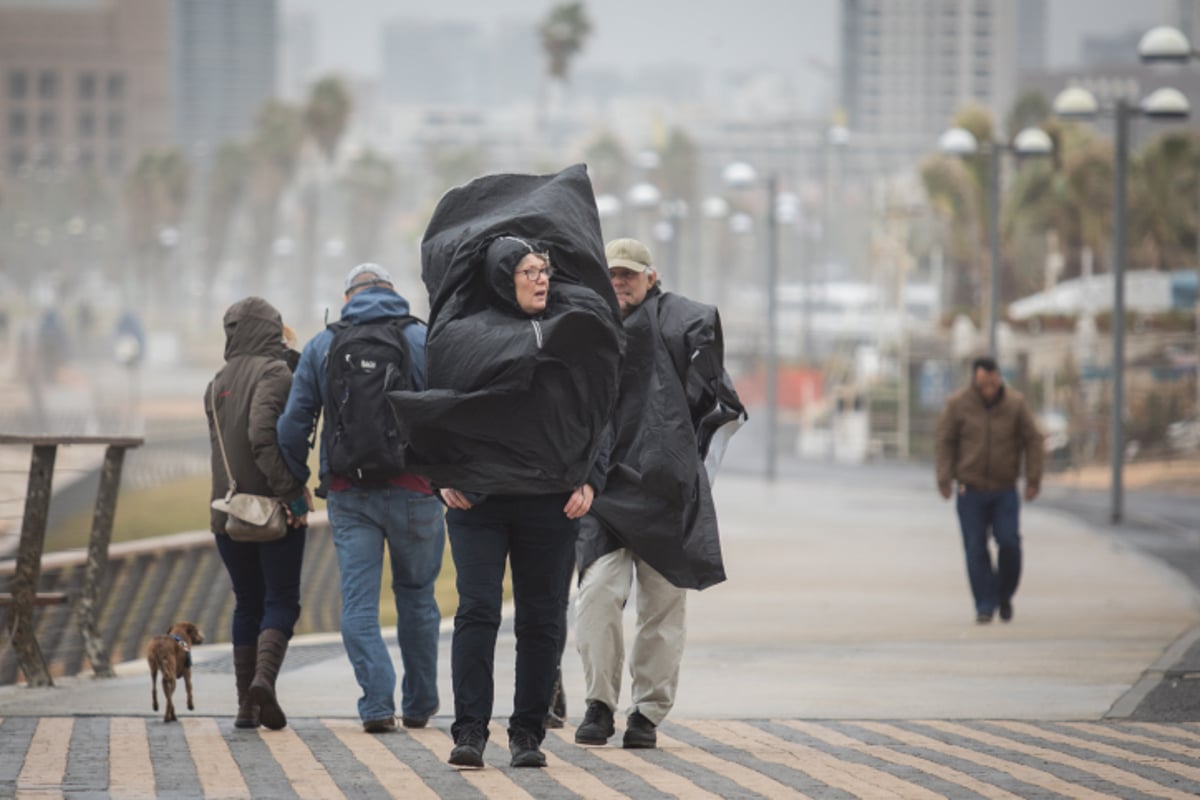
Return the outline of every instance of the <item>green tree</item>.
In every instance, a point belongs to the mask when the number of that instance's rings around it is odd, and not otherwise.
[[[1034,89],[1023,93],[1017,98],[1009,112],[1006,119],[1007,132],[1010,139],[1023,129],[1034,126],[1041,126],[1050,118],[1052,109],[1050,104],[1042,93]]]
[[[205,234],[206,246],[204,254],[206,276],[203,282],[203,312],[206,320],[209,316],[213,288],[228,248],[230,233],[246,194],[250,161],[250,154],[247,146],[238,142],[226,142],[216,153],[208,175],[205,203]]]
[[[368,148],[350,162],[340,182],[345,198],[347,245],[354,262],[375,261],[381,260],[376,252],[380,235],[386,223],[398,183],[397,171],[393,161]]]
[[[281,198],[294,177],[305,134],[301,110],[289,104],[273,100],[268,102],[259,113],[250,143],[250,178],[249,195],[252,232],[247,270],[248,274],[247,287],[250,294],[260,294],[265,286],[278,226],[278,212]]]
[[[320,243],[321,196],[325,169],[335,160],[338,146],[342,138],[352,110],[352,99],[342,80],[333,76],[326,76],[313,83],[303,110],[304,126],[307,134],[316,145],[323,162],[314,177],[305,183],[301,196],[303,211],[303,239],[300,252],[302,262],[299,301],[301,322],[308,322],[313,313],[313,296],[317,259]]]
[[[572,61],[582,50],[592,30],[592,25],[582,0],[576,0],[554,5],[541,23],[538,30],[543,51],[546,58],[546,70],[550,79],[567,82]]]
[[[1197,214],[1200,210],[1200,135],[1190,131],[1173,131],[1157,137],[1145,146],[1132,160],[1130,167],[1129,237],[1132,253],[1130,264],[1164,270],[1184,268],[1196,263]]]
[[[592,140],[585,148],[583,157],[587,165],[590,178],[597,195],[606,193],[620,196],[626,187],[629,159],[624,147],[618,138],[611,131],[603,131]]]
[[[146,291],[151,302],[161,299],[167,283],[163,274],[166,255],[178,241],[178,228],[188,201],[191,177],[188,162],[181,151],[172,148],[145,152],[138,160],[125,183],[125,209],[127,241],[131,252],[138,291]]]

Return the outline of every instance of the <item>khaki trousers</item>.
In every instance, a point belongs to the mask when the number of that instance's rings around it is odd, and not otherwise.
[[[620,549],[598,558],[584,573],[577,598],[575,639],[584,667],[587,703],[600,700],[615,712],[618,706],[624,657],[623,612],[636,575],[637,584],[635,636],[629,665],[632,681],[630,714],[637,711],[658,726],[673,707],[686,635],[685,617],[686,591],[674,586],[659,573],[627,549]]]

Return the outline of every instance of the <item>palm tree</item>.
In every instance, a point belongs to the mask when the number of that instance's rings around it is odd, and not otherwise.
[[[1002,218],[1004,238],[1027,257],[1017,261],[1027,268],[1017,275],[1018,287],[1024,291],[1036,291],[1040,286],[1039,256],[1044,257],[1042,243],[1047,232],[1054,232],[1065,250],[1064,278],[1079,275],[1083,251],[1088,248],[1095,256],[1098,270],[1111,238],[1112,201],[1112,144],[1099,139],[1085,127],[1048,120],[1042,124],[1055,143],[1055,158],[1031,164],[1021,171],[1008,195]]]
[[[629,162],[627,154],[619,139],[609,131],[603,131],[584,148],[584,158],[596,194],[613,194],[619,196],[626,186],[626,174]]]
[[[166,253],[177,241],[179,223],[187,204],[190,187],[190,169],[186,158],[178,148],[144,152],[125,182],[126,233],[134,261],[134,269],[138,287],[148,291],[150,300],[160,299],[166,284],[163,274]]]
[[[553,6],[539,25],[538,32],[545,58],[547,81],[564,85],[568,82],[570,68],[573,60],[582,50],[592,30],[592,25],[582,0],[574,0]],[[545,130],[549,116],[549,86],[544,81],[539,91],[539,134]]]
[[[352,110],[351,96],[341,79],[327,75],[312,84],[303,114],[305,130],[315,144],[322,158],[322,167],[333,163]],[[302,193],[303,215],[303,241],[301,252],[300,320],[307,322],[312,314],[314,285],[320,229],[321,188],[324,181],[323,169],[319,169],[317,176],[306,183]]]
[[[229,234],[247,190],[250,159],[249,147],[237,142],[228,142],[218,149],[208,175],[205,214],[205,261],[206,275],[203,284],[203,303],[204,319],[208,318],[211,303],[212,291],[228,246]]]
[[[978,295],[981,285],[978,267],[982,250],[980,243],[982,226],[980,214],[981,194],[975,177],[963,159],[941,155],[934,155],[925,159],[920,168],[921,178],[932,207],[943,225],[944,251],[948,264],[947,276],[949,283],[947,294],[951,308],[968,309],[978,308]]]
[[[350,255],[355,262],[380,261],[376,251],[380,234],[384,227],[398,183],[395,165],[390,159],[368,148],[351,161],[340,181],[345,198],[347,236]]]
[[[252,228],[252,234],[248,263],[248,289],[253,294],[261,294],[269,268],[272,249],[276,235],[279,204],[283,194],[293,179],[304,138],[304,130],[301,112],[294,106],[271,99],[260,111],[250,143],[250,177],[249,194]]]
[[[1166,133],[1151,141],[1134,159],[1131,165],[1130,215],[1129,219],[1130,243],[1135,255],[1133,263],[1160,269],[1177,269],[1195,264],[1198,204],[1198,174],[1200,170],[1200,135],[1189,131]]]

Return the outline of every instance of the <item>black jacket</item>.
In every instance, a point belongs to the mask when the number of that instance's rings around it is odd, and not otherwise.
[[[614,438],[606,490],[596,498],[582,526],[576,552],[580,575],[601,555],[623,547],[629,549],[678,587],[702,589],[725,580],[716,514],[705,459],[716,431],[729,424],[741,425],[746,413],[723,366],[723,340],[717,309],[655,288],[624,321],[628,347],[621,374],[620,395],[613,422]]]
[[[289,360],[295,362],[282,342],[282,321],[279,312],[264,299],[251,297],[235,303],[223,317],[226,335],[225,364],[206,388],[204,402],[211,444],[212,482],[211,499],[226,496],[229,484],[214,425],[220,424],[225,449],[239,492],[279,497],[285,502],[303,496],[304,485],[288,470],[277,445],[276,423],[286,403],[292,378]],[[216,533],[224,532],[225,514],[212,509],[210,513],[211,530]]]
[[[593,193],[583,165],[574,166],[552,176],[496,175],[483,177],[448,192],[436,208],[422,243],[422,276],[430,295],[430,317],[426,348],[426,391],[389,393],[406,442],[406,466],[437,484],[479,494],[539,494],[569,490],[596,479],[591,470],[601,455],[605,431],[614,407],[624,340],[617,303],[609,280]],[[546,311],[532,317],[517,306],[511,269],[530,251],[548,252],[554,269]]]

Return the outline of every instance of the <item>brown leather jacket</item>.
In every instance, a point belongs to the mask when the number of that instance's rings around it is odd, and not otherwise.
[[[975,489],[999,490],[1014,487],[1020,475],[1023,459],[1027,485],[1040,489],[1043,467],[1043,438],[1024,396],[1004,385],[999,396],[989,407],[973,386],[958,391],[949,398],[938,421],[935,442],[937,483],[940,489],[947,490],[954,481]]]

